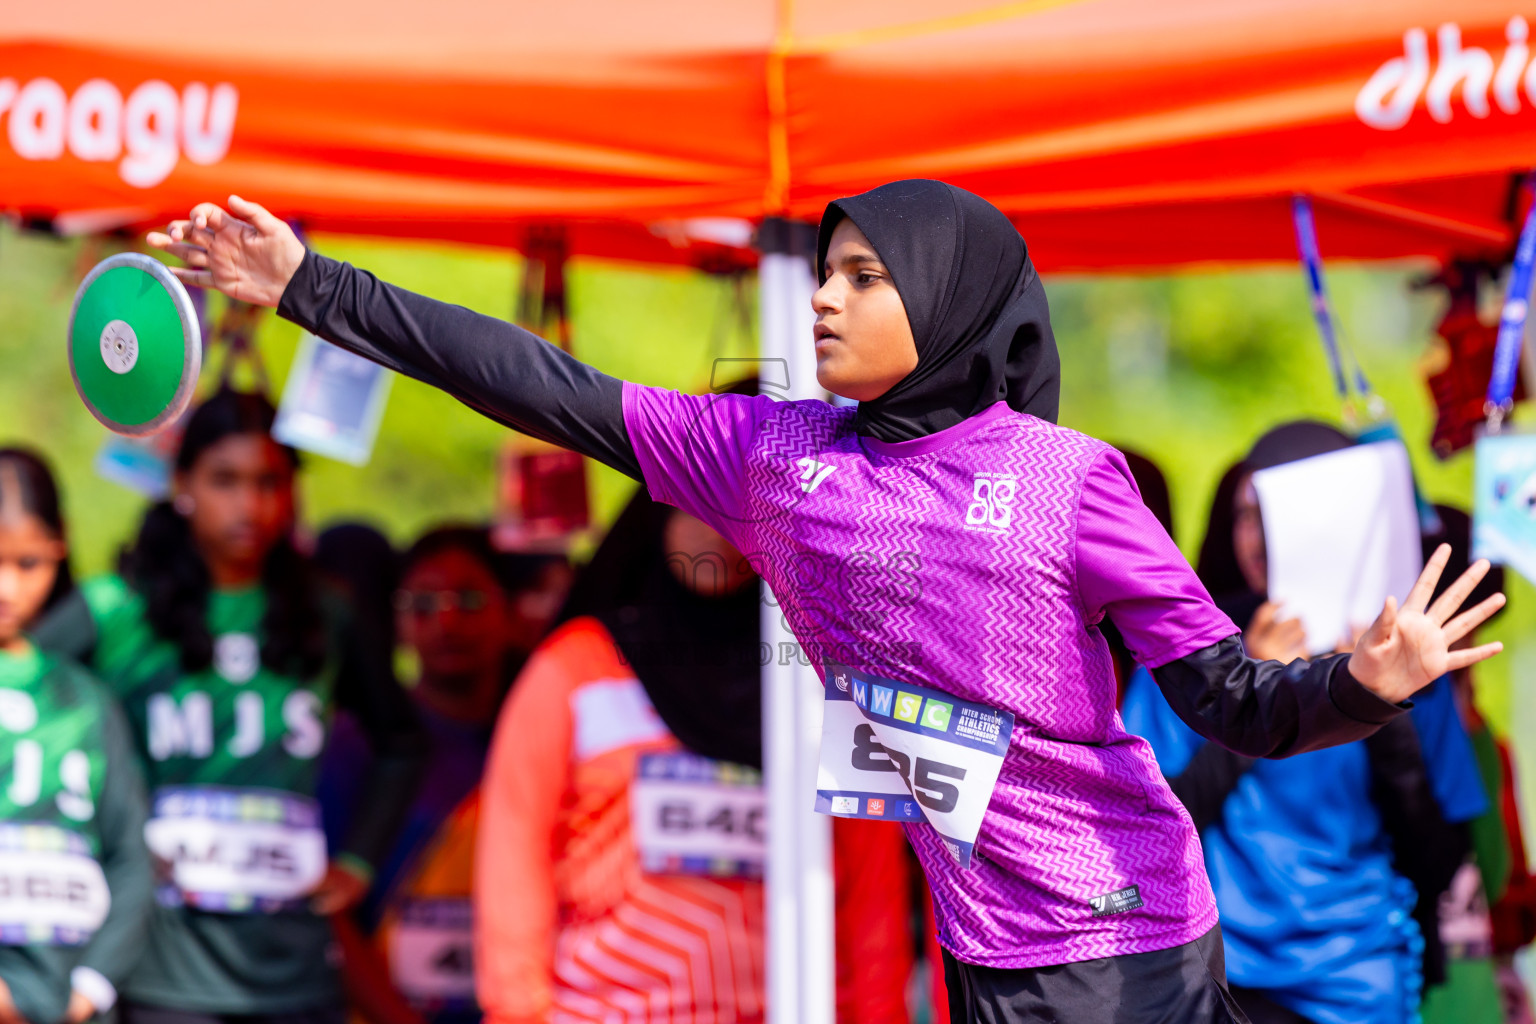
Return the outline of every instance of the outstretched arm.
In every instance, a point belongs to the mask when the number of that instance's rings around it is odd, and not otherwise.
[[[1503,649],[1498,642],[1460,651],[1450,648],[1504,605],[1504,595],[1496,594],[1463,613],[1454,614],[1489,570],[1486,560],[1474,564],[1432,604],[1428,603],[1449,557],[1450,547],[1444,545],[1432,556],[1400,610],[1391,597],[1380,616],[1357,644],[1353,653],[1285,664],[1246,657],[1236,637],[1155,668],[1153,674],[1174,710],[1198,733],[1249,757],[1281,757],[1364,738],[1405,710],[1404,701],[1445,673],[1485,660]]]
[[[1504,595],[1495,595],[1460,615],[1454,614],[1488,570],[1486,561],[1473,566],[1432,604],[1428,603],[1450,554],[1447,546],[1434,553],[1400,610],[1392,599],[1350,654],[1282,664],[1246,657],[1236,626],[1216,608],[1177,547],[1140,500],[1122,457],[1111,449],[1089,468],[1081,485],[1077,540],[1077,583],[1086,623],[1112,618],[1137,661],[1149,667],[1173,709],[1196,733],[1248,757],[1281,757],[1364,738],[1407,709],[1401,704],[1441,674],[1491,657],[1502,649],[1497,643],[1457,652],[1449,647],[1502,607]]]
[[[1310,660],[1298,659],[1286,664],[1247,657],[1239,636],[1233,636],[1152,669],[1153,676],[1173,710],[1199,735],[1247,758],[1278,758],[1363,739],[1408,709],[1374,695],[1348,672],[1345,654]]]
[[[641,471],[623,421],[622,382],[581,363],[557,347],[514,325],[389,285],[366,272],[306,250],[288,225],[257,205],[231,195],[229,212],[214,204],[199,204],[187,220],[173,222],[165,233],[150,233],[148,243],[184,260],[188,267],[172,269],[186,283],[220,290],[234,299],[277,308],[279,314],[338,346],[445,391],[485,415],[515,429],[580,452],[639,480]]]

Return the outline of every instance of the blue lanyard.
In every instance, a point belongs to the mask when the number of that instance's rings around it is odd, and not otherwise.
[[[1327,355],[1340,398],[1347,401],[1351,395],[1341,346],[1327,293],[1310,199],[1303,195],[1295,195],[1292,200],[1293,220],[1300,254],[1310,295],[1313,314]],[[1372,394],[1370,385],[1361,367],[1351,351],[1354,373],[1354,386],[1360,396],[1365,397]]]
[[[1486,411],[1489,418],[1489,430],[1496,433],[1511,410],[1530,299],[1533,263],[1536,259],[1536,203],[1533,203],[1524,223],[1517,245],[1501,315],[1487,397]]]
[[[1354,388],[1363,402],[1366,425],[1356,432],[1356,440],[1363,444],[1389,440],[1402,442],[1402,437],[1384,402],[1374,394],[1363,370],[1353,352],[1340,340],[1327,294],[1310,199],[1303,195],[1295,195],[1292,200],[1292,211],[1298,246],[1310,294],[1313,313],[1328,357],[1338,393],[1345,406],[1345,419],[1353,424],[1356,413],[1350,403],[1349,379],[1344,363],[1344,352],[1348,352],[1353,368]],[[1423,497],[1415,481],[1414,494],[1421,527],[1426,533],[1438,533],[1443,526],[1434,506]]]

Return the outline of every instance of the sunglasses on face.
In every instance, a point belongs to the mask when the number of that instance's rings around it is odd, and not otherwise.
[[[394,606],[397,611],[423,617],[456,610],[468,613],[480,613],[488,607],[489,600],[486,592],[476,589],[466,589],[431,591],[416,591],[401,589],[394,594]]]

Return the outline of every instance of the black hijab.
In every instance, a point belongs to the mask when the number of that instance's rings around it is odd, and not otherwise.
[[[668,729],[689,751],[715,759],[761,768],[760,589],[750,584],[724,596],[702,596],[680,583],[668,565],[664,531],[671,516],[684,514],[654,501],[641,488],[617,520],[589,564],[578,577],[560,617],[561,621],[588,614],[604,623]]]
[[[1251,591],[1238,563],[1233,543],[1235,520],[1235,501],[1238,489],[1256,471],[1347,448],[1355,443],[1350,437],[1332,426],[1317,421],[1294,421],[1275,428],[1259,438],[1245,458],[1228,469],[1217,486],[1197,564],[1197,574],[1219,608],[1244,630],[1268,595]]]
[[[833,230],[846,217],[862,231],[888,269],[905,306],[919,356],[916,368],[880,398],[859,404],[855,430],[883,441],[907,441],[951,427],[1003,400],[1012,408],[1054,422],[1058,411],[1060,367],[1044,289],[1030,261],[1024,240],[1003,212],[970,192],[934,180],[905,180],[830,203],[820,223],[817,274],[824,282],[826,258]]]

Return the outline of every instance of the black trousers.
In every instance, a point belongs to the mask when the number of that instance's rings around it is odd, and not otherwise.
[[[1249,1024],[1226,985],[1222,940],[1219,924],[1196,941],[1171,949],[1040,968],[996,969],[963,963],[944,952],[945,973],[952,1024],[1226,1024]]]
[[[1234,986],[1230,989],[1234,997],[1249,1017],[1252,1024],[1313,1024],[1309,1019],[1272,1001],[1260,991]]]

